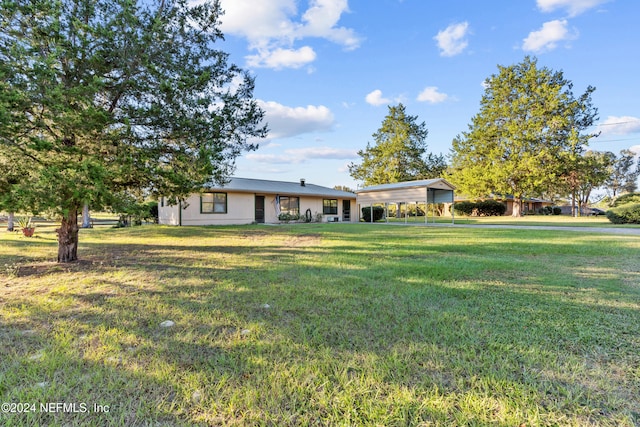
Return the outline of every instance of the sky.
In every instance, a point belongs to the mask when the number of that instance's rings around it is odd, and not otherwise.
[[[225,37],[219,48],[230,54],[229,61],[248,71],[255,79],[254,97],[265,112],[265,119],[270,130],[268,138],[259,141],[259,149],[245,154],[237,160],[236,177],[298,182],[303,177],[310,183],[330,187],[341,185],[355,189],[363,185],[349,176],[348,164],[361,161],[357,152],[374,143],[372,136],[380,127],[391,105],[404,104],[408,114],[425,123],[429,132],[426,142],[430,153],[449,155],[453,138],[467,130],[472,117],[478,113],[485,79],[498,72],[498,65],[507,66],[519,63],[528,55],[537,57],[539,65],[564,73],[564,77],[572,82],[574,95],[579,96],[591,85],[596,88],[591,100],[599,113],[598,125],[588,131],[602,133],[590,142],[589,149],[616,152],[630,148],[640,153],[640,3],[636,0],[457,0],[438,1],[417,0],[220,0],[224,12],[220,27]]]

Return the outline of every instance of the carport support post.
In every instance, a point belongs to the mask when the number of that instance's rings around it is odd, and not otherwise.
[[[405,209],[404,216],[405,220],[405,224],[407,224],[408,210],[408,206],[409,208],[408,202],[405,201],[404,203]]]
[[[426,191],[425,208],[425,224],[428,224],[428,200],[429,202],[428,194],[429,190],[427,186]]]
[[[371,223],[375,222],[373,220],[373,203],[371,203],[370,206],[370,221]]]
[[[452,223],[453,224],[455,224],[455,213],[454,206],[455,202],[454,193],[455,192],[451,191],[451,200],[452,198],[451,205]]]

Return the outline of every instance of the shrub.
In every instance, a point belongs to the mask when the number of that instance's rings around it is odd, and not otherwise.
[[[384,208],[380,206],[373,206],[373,220],[376,221],[381,220],[384,216]],[[371,222],[371,207],[363,207],[362,210],[362,217],[365,222]]]
[[[614,224],[640,224],[640,203],[636,203],[634,204],[628,204],[615,208],[608,210],[606,213],[607,218]]]
[[[615,207],[619,207],[623,205],[630,204],[636,204],[640,203],[640,193],[630,193],[619,196],[615,201],[614,201],[612,206]]]
[[[562,209],[561,208],[556,206],[552,208],[553,215],[561,215],[562,211]]]
[[[454,204],[453,207],[455,215],[471,216],[476,208],[476,204],[472,202],[468,202],[464,201],[463,202],[459,202]]]
[[[479,216],[502,216],[506,211],[506,206],[504,203],[494,200],[485,200],[476,203],[476,208]]]
[[[553,212],[553,208],[550,206],[545,206],[545,207],[538,209],[538,213],[542,215],[551,215]]]
[[[278,217],[279,220],[287,223],[290,221],[296,221],[300,219],[300,215],[297,214],[281,213]]]
[[[454,204],[454,214],[468,216],[474,215],[483,216],[502,216],[506,211],[506,206],[504,203],[494,200],[483,200],[485,201],[473,202],[460,202]]]

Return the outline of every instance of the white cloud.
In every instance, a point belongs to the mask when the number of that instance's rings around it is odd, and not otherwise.
[[[569,14],[572,17],[580,14],[601,4],[608,2],[610,0],[537,0],[537,7],[543,12],[551,12],[558,9],[565,9]]]
[[[265,112],[265,120],[268,124],[269,128],[269,139],[282,138],[287,138],[306,133],[331,130],[334,123],[334,117],[331,111],[326,107],[321,105],[317,106],[309,105],[305,107],[289,107],[272,101],[268,101],[257,100],[258,104]]]
[[[305,23],[298,31],[300,36],[309,36],[325,38],[339,44],[343,45],[346,49],[352,50],[360,46],[361,41],[359,36],[351,29],[336,26],[342,14],[348,12],[348,4],[347,0],[312,0],[308,9],[304,14],[302,19]]]
[[[444,30],[440,31],[434,38],[437,42],[437,44],[441,51],[440,56],[454,56],[462,53],[468,44],[466,37],[469,31],[469,26],[468,22],[461,22],[463,23],[453,24],[449,26]]]
[[[347,0],[310,0],[308,8],[300,17],[296,0],[272,0],[266,1],[244,0],[221,0],[222,9],[226,12],[221,18],[221,30],[226,34],[230,34],[246,38],[249,43],[249,50],[257,50],[257,54],[246,57],[250,66],[276,68],[292,67],[297,68],[316,59],[315,52],[310,56],[311,47],[295,48],[295,43],[309,37],[324,38],[342,46],[349,51],[359,47],[362,39],[353,29],[337,26],[342,14],[349,12]],[[283,59],[283,54],[289,58]]]
[[[531,32],[523,41],[522,49],[526,51],[541,52],[556,49],[558,42],[571,40],[577,37],[577,33],[570,33],[568,29],[568,20],[554,20],[544,23],[540,30]]]
[[[433,86],[426,87],[418,96],[416,100],[423,102],[428,102],[432,104],[440,103],[446,101],[449,97],[447,94],[439,92],[437,87]]]
[[[391,103],[391,100],[382,96],[382,91],[378,89],[377,89],[366,95],[365,99],[367,103],[374,106],[378,106]]]
[[[296,149],[285,150],[285,152],[293,155],[299,158],[310,159],[349,159],[357,157],[357,150],[345,149],[341,149],[324,146],[322,147],[312,147]]]
[[[311,147],[296,149],[287,149],[281,154],[267,154],[251,153],[246,155],[246,158],[252,160],[262,163],[275,164],[297,164],[304,163],[309,160],[328,159],[339,159],[337,160],[357,158],[357,150],[338,149],[331,147],[323,146],[321,147]]]
[[[629,116],[608,116],[607,119],[598,126],[598,130],[602,132],[603,135],[607,134],[612,135],[626,135],[636,133],[640,133],[640,118]]]
[[[237,0],[221,0],[221,6],[225,13],[221,18],[221,30],[226,34],[232,34],[244,37],[248,39],[252,47],[258,46],[266,39],[286,37],[295,32],[295,26],[289,17],[297,13],[296,0],[275,0],[265,1]]]
[[[310,46],[304,46],[299,49],[285,49],[279,48],[272,50],[260,50],[257,55],[251,55],[246,57],[248,66],[253,67],[258,67],[278,69],[287,68],[299,68],[312,62],[316,59],[316,53]]]

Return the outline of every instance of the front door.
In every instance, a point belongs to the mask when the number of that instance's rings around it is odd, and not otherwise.
[[[343,200],[342,208],[342,220],[345,222],[350,222],[350,200]]]
[[[255,196],[255,222],[258,223],[265,223],[265,197],[263,196]]]

